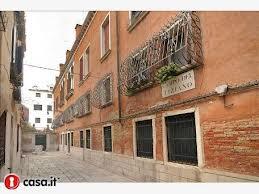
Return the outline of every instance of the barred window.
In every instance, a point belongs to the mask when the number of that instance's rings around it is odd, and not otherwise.
[[[52,118],[47,118],[47,123],[52,123]]]
[[[110,76],[106,78],[103,82],[103,92],[102,105],[106,105],[106,104],[111,102],[111,78]]]
[[[108,152],[112,152],[112,139],[111,126],[108,126],[103,128],[104,140],[104,151]]]
[[[75,146],[74,145],[73,132],[71,132],[71,146]]]
[[[143,120],[145,121],[140,121],[136,122],[136,145],[137,151],[136,149],[137,155],[138,157],[151,158],[153,158],[153,135],[152,120]]]
[[[65,145],[67,145],[67,134],[65,134]]]
[[[83,148],[84,146],[84,142],[83,131],[80,131],[80,147]]]
[[[90,149],[91,147],[91,132],[89,128],[87,131],[86,129],[86,148]]]
[[[189,113],[185,114],[177,115],[173,116],[169,116],[165,119],[167,131],[167,137],[168,157],[168,161],[177,162],[181,163],[197,165],[198,164],[197,159],[197,152],[196,137],[195,118],[194,113]]]

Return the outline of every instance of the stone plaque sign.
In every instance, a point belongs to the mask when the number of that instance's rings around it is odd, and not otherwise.
[[[177,76],[174,78],[169,80],[162,84],[161,83],[162,91],[162,97],[166,97],[183,92],[195,88],[194,71],[192,70],[187,72],[186,72]]]

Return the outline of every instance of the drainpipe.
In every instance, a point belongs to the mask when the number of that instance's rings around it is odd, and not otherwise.
[[[120,71],[119,56],[119,34],[118,13],[119,12],[115,11],[115,15],[116,31],[116,57],[117,73],[117,81],[118,85],[117,83],[118,99],[118,110],[119,122],[121,122],[121,93],[120,78],[120,74],[119,76]]]

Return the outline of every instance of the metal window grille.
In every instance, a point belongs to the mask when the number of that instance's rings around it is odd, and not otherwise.
[[[195,120],[194,113],[186,113],[188,114],[183,114],[179,115],[166,117],[167,136],[168,157],[168,161],[197,165],[197,152],[196,137]]]
[[[86,130],[86,148],[90,149],[91,139],[91,135],[90,130]]]
[[[83,148],[84,146],[84,142],[83,131],[80,131],[80,147]]]
[[[71,132],[71,146],[74,146],[74,143],[73,132]]]
[[[94,107],[99,108],[99,109],[105,107],[103,106],[109,105],[112,101],[112,93],[113,89],[112,84],[112,76],[111,74],[107,74],[100,80],[98,82],[93,90],[92,94],[91,95],[91,103]]]
[[[198,15],[194,12],[181,12],[167,24],[160,31],[138,48],[133,51],[123,62],[120,66],[120,85],[123,93],[127,95],[131,95],[134,93],[152,85],[156,82],[155,77],[157,70],[166,65],[174,64],[177,68],[176,75],[203,64],[202,53],[201,38],[200,21]]]
[[[137,156],[140,157],[149,158],[153,158],[153,133],[152,124],[152,120],[147,120],[143,121],[140,121],[136,122],[136,138],[137,152]]]
[[[65,145],[67,145],[67,134],[65,134]]]
[[[104,127],[103,131],[104,129],[104,151],[108,152],[112,152],[112,137],[111,130],[111,126],[106,126],[108,127]]]
[[[6,135],[6,112],[2,113],[2,114],[0,118],[0,169],[5,163],[5,151]]]

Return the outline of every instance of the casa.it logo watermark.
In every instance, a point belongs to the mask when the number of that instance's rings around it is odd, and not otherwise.
[[[46,179],[24,179],[23,184],[25,186],[56,186],[57,181],[59,178],[58,179],[54,177],[50,177],[50,180]],[[20,177],[17,175],[13,173],[5,176],[4,181],[5,187],[10,190],[14,190],[17,189],[20,184]]]

